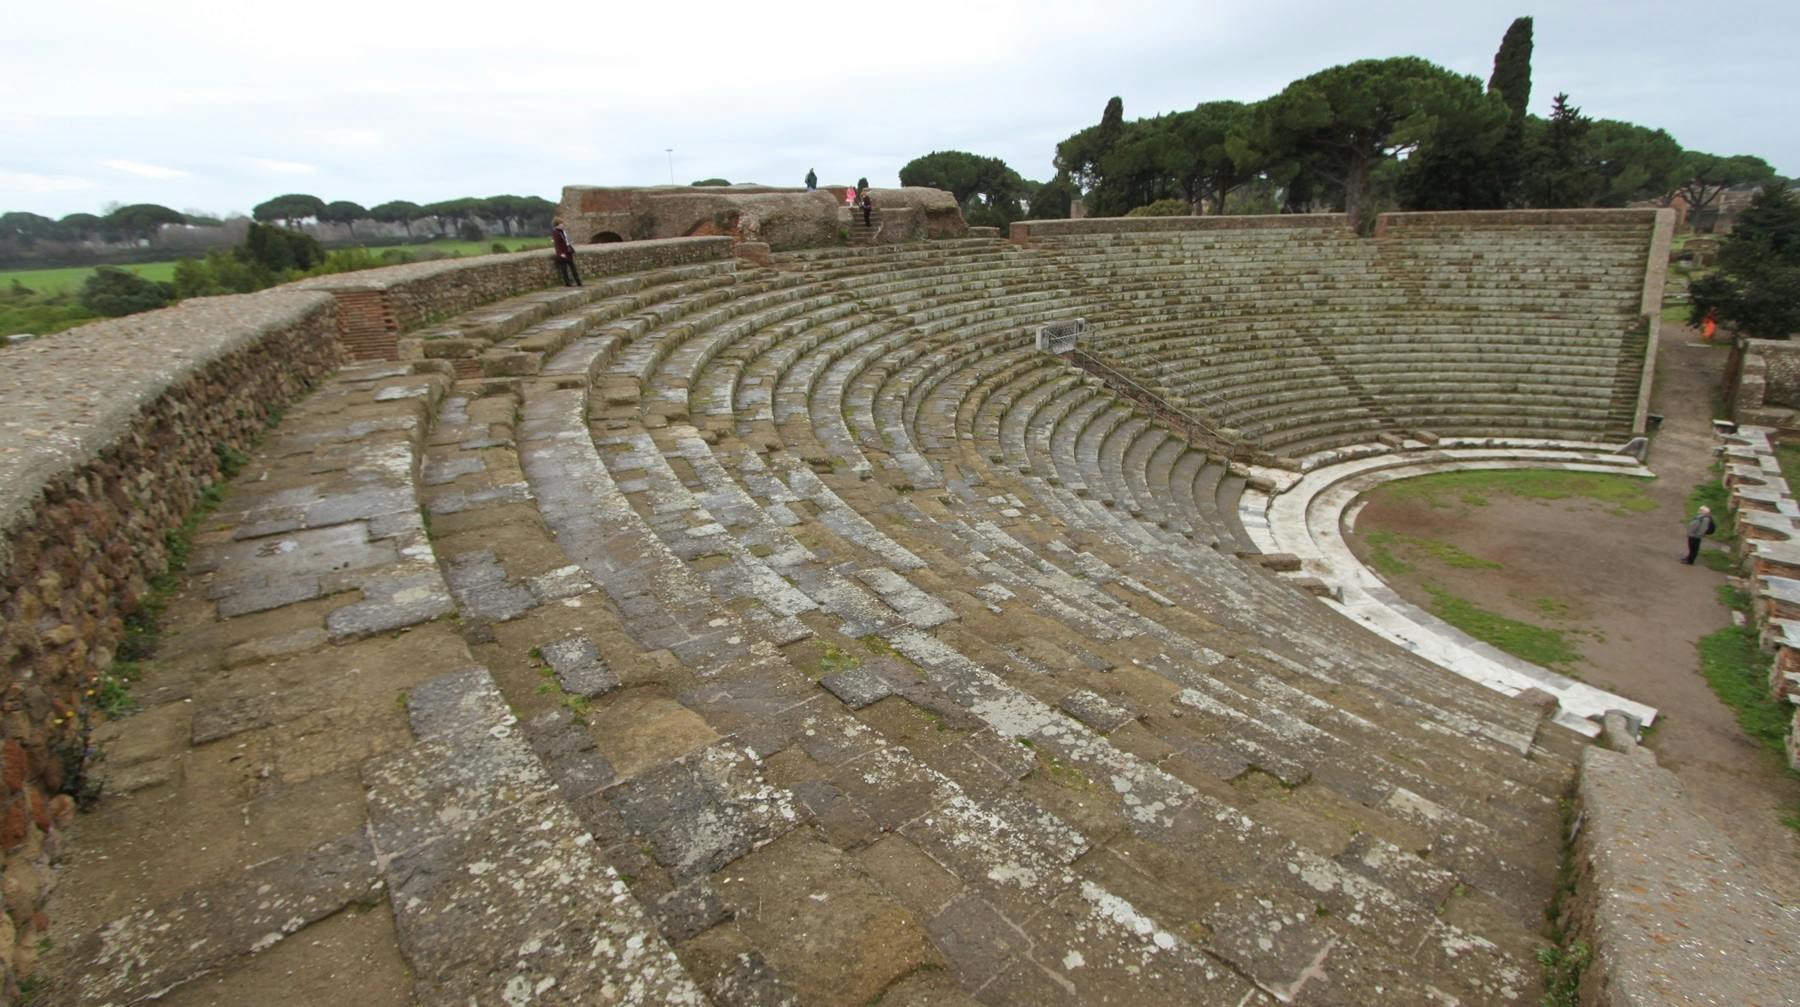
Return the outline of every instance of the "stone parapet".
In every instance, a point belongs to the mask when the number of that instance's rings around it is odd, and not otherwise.
[[[286,286],[282,289],[327,291],[339,301],[338,333],[353,359],[399,359],[397,340],[400,333],[437,319],[532,290],[559,284],[552,253],[539,251],[429,261],[313,278]],[[585,278],[732,258],[732,240],[727,237],[698,237],[580,246],[576,251],[578,269]]]
[[[1270,214],[1264,215],[1223,216],[1089,218],[1062,220],[1033,220],[1015,221],[1010,226],[1009,237],[1014,244],[1027,245],[1035,238],[1075,237],[1092,235],[1234,230],[1346,230],[1350,227],[1344,214]]]
[[[1659,1007],[1670,1004],[1791,1004],[1791,964],[1800,958],[1800,910],[1780,904],[1726,837],[1691,808],[1678,780],[1624,731],[1608,730],[1609,741],[1622,751],[1593,747],[1583,750],[1572,863],[1576,897],[1565,905],[1564,930],[1573,936],[1567,955],[1590,957],[1579,979],[1579,1003],[1620,1007]]]
[[[608,187],[565,185],[559,211],[572,237],[581,241],[617,243],[700,235],[724,235],[740,242],[761,242],[778,251],[833,245],[839,237],[840,211],[847,207],[847,187],[829,186],[811,190],[748,186],[712,187]],[[895,218],[895,227],[884,227],[884,243],[966,236],[968,229],[952,193],[924,187],[867,190],[875,207],[884,213],[906,211]]]
[[[34,947],[43,928],[41,914],[58,827],[69,816],[95,702],[92,692],[124,635],[124,623],[168,562],[167,536],[182,525],[207,488],[220,480],[223,460],[247,448],[286,406],[341,364],[336,301],[325,293],[285,290],[192,300],[180,306],[90,325],[5,352],[0,376],[0,524],[0,831],[6,913],[0,933],[13,935],[0,955]]]

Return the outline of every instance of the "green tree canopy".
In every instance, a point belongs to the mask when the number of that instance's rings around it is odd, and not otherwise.
[[[1116,96],[1107,101],[1099,124],[1084,129],[1058,144],[1053,161],[1058,173],[1067,176],[1080,192],[1087,192],[1097,187],[1100,181],[1100,163],[1117,142],[1124,130],[1122,99]]]
[[[901,168],[899,175],[902,186],[917,186],[941,189],[952,192],[969,223],[1002,226],[1022,217],[1020,202],[1025,192],[1024,180],[1001,160],[961,151],[944,151],[931,153],[914,159]]]
[[[353,240],[355,236],[354,223],[358,220],[370,219],[370,211],[359,204],[349,201],[334,201],[321,208],[316,216],[322,222],[345,224],[349,229]]]
[[[1475,78],[1456,74],[1417,57],[1364,60],[1328,69],[1295,82],[1259,106],[1248,127],[1232,138],[1232,156],[1241,167],[1266,171],[1278,179],[1321,188],[1341,197],[1342,208],[1358,223],[1364,215],[1364,195],[1370,172],[1377,163],[1415,150],[1427,142],[1442,123],[1458,123],[1463,131],[1503,130],[1507,110],[1498,95],[1486,95]]]
[[[98,235],[102,226],[102,218],[92,213],[71,213],[59,219],[57,223],[64,240],[88,240]]]
[[[1757,194],[1720,245],[1716,272],[1691,283],[1690,323],[1698,325],[1710,311],[1727,327],[1754,338],[1786,339],[1800,329],[1800,202],[1784,182],[1772,181]]]
[[[293,193],[281,195],[253,207],[252,220],[265,223],[276,221],[292,226],[293,222],[307,218],[317,218],[326,205],[322,199],[314,195]]]
[[[10,241],[28,249],[41,240],[54,240],[61,236],[63,230],[56,220],[29,212],[10,212],[0,215],[0,240]]]
[[[727,186],[732,185],[728,179],[714,177],[695,181],[689,184],[692,187],[708,187]]]
[[[1526,131],[1527,173],[1524,190],[1528,204],[1538,208],[1623,207],[1634,201],[1661,198],[1679,183],[1683,173],[1684,154],[1678,143],[1665,132],[1615,120],[1591,120],[1569,102],[1567,94],[1558,94],[1550,121],[1530,119]]]
[[[370,210],[370,216],[377,221],[385,223],[402,223],[409,237],[412,235],[410,222],[424,215],[424,211],[418,204],[403,200],[394,200],[373,206]]]
[[[310,236],[297,232],[252,222],[238,253],[241,258],[274,274],[279,274],[292,270],[304,271],[322,263],[326,257],[321,245]]]
[[[1772,179],[1775,174],[1773,168],[1761,158],[1745,155],[1723,157],[1696,151],[1688,151],[1683,154],[1681,166],[1682,181],[1668,194],[1671,198],[1677,194],[1685,199],[1690,217],[1706,208],[1725,190],[1739,185]]]
[[[1509,27],[1495,56],[1493,71],[1488,84],[1489,92],[1500,96],[1508,108],[1509,117],[1503,138],[1483,164],[1475,168],[1486,182],[1475,201],[1498,208],[1518,201],[1525,168],[1525,131],[1531,87],[1531,57],[1533,49],[1533,19],[1519,16]]]
[[[164,224],[180,224],[186,222],[186,217],[176,210],[156,204],[132,204],[113,210],[100,220],[102,235],[111,235],[128,240],[149,240]]]
[[[1052,179],[1037,186],[1029,195],[1029,207],[1025,217],[1031,219],[1065,219],[1069,217],[1073,200],[1079,195],[1074,185],[1065,174],[1058,173]]]

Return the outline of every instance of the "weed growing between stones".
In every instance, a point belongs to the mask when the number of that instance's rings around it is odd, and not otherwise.
[[[1698,643],[1702,674],[1717,697],[1732,710],[1740,727],[1750,739],[1769,750],[1775,758],[1785,761],[1785,739],[1791,714],[1786,705],[1769,697],[1768,690],[1770,656],[1761,651],[1754,628],[1746,625],[1727,627],[1702,638]],[[1739,611],[1748,611],[1749,595],[1729,586],[1720,588],[1721,601]],[[1780,815],[1782,825],[1800,832],[1800,808]]]
[[[56,746],[55,754],[64,769],[62,790],[85,809],[101,796],[102,782],[88,774],[93,754],[92,733],[100,719],[113,719],[131,712],[135,706],[130,687],[143,676],[143,662],[153,656],[160,633],[160,621],[189,561],[193,538],[203,520],[221,503],[225,495],[224,479],[241,469],[248,458],[240,452],[215,446],[223,477],[202,490],[198,501],[181,526],[166,533],[164,539],[167,566],[149,582],[150,590],[141,597],[135,610],[124,619],[124,633],[114,651],[114,661],[93,678],[78,709],[66,716],[76,721],[75,741]]]
[[[576,723],[585,725],[591,708],[590,702],[586,697],[565,691],[556,677],[554,670],[546,661],[540,647],[532,647],[528,653],[541,680],[537,690],[539,695],[550,696],[572,716]]]
[[[860,666],[861,662],[857,657],[841,649],[834,644],[826,643],[818,667],[818,677],[825,677],[844,671],[848,671]]]
[[[1577,1007],[1580,1003],[1578,993],[1581,977],[1591,958],[1591,953],[1583,942],[1577,941],[1566,949],[1558,947],[1545,947],[1539,951],[1538,958],[1545,971],[1545,992],[1542,1002],[1546,1007]]]

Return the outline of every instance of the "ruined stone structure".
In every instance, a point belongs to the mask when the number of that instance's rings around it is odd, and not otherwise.
[[[1581,352],[1499,350],[1513,312],[1521,339],[1552,327],[1546,275],[1523,231],[1395,292],[1407,250],[1456,243],[1451,219],[1369,254],[1329,220],[1269,219],[1168,230],[1121,221],[1029,226],[1020,245],[987,238],[785,252],[753,266],[721,235],[583,247],[584,288],[557,288],[542,253],[381,270],[134,318],[144,365],[77,371],[46,355],[27,399],[0,395],[5,430],[93,430],[83,438],[21,440],[0,462],[38,475],[9,498],[8,556],[62,557],[8,568],[3,589],[8,804],[30,819],[5,868],[10,968],[30,967],[45,926],[56,937],[40,977],[60,1003],[133,1003],[169,991],[222,1002],[326,1002],[354,983],[359,1003],[1002,1004],[1536,1003],[1543,921],[1564,851],[1562,801],[1594,750],[1544,692],[1492,692],[1367,632],[1278,577],[1239,517],[1258,474],[1143,414],[1100,379],[1032,346],[1034,327],[1078,317],[1123,357],[1129,320],[1275,313],[1305,317],[1231,345],[1181,344],[1256,383],[1282,370],[1320,412],[1270,410],[1220,389],[1213,414],[1304,460],[1358,449],[1327,417],[1353,414],[1364,451],[1408,452],[1458,413],[1379,382],[1380,358],[1327,357],[1316,303],[1470,344],[1454,396],[1498,395],[1566,365],[1581,406],[1526,425],[1531,432],[1623,432],[1632,422],[1618,395],[1656,220],[1636,217],[1635,275],[1609,222],[1565,225],[1600,290],[1578,324],[1548,333]],[[134,570],[105,568],[98,543],[127,542],[140,578],[220,457],[293,402],[197,532],[189,574],[135,694],[142,710],[96,732],[109,797],[71,823],[43,754],[73,696],[44,688],[106,669],[110,614],[132,602]],[[1764,913],[1779,940],[1735,950],[1731,970],[1774,969],[1792,920]],[[42,343],[45,353],[98,353],[114,330],[98,326]],[[1630,885],[1602,848],[1585,852],[1601,900]],[[1717,963],[1690,953],[1672,972],[1691,989],[1715,979]],[[59,846],[64,878],[44,918],[42,862]],[[1250,344],[1277,340],[1299,357],[1245,364]],[[1171,374],[1165,389],[1202,411],[1212,399]],[[87,523],[97,548],[65,554],[69,528]],[[160,497],[154,521],[99,527]],[[1583,785],[1597,823],[1615,789]],[[1159,259],[1211,277],[1191,288]],[[1637,949],[1662,946],[1648,916]],[[1667,793],[1649,773],[1633,799]]]
[[[600,242],[727,234],[736,241],[764,243],[776,250],[832,245],[852,224],[843,186],[828,186],[813,190],[749,186],[709,187],[599,187],[566,186],[558,212],[577,241]],[[870,189],[871,200],[881,213],[883,225],[876,241],[883,244],[966,236],[968,230],[952,194],[934,188]]]
[[[1730,495],[1731,520],[1739,533],[1734,559],[1748,581],[1754,601],[1753,608],[1763,648],[1775,656],[1770,668],[1769,695],[1779,702],[1800,706],[1800,505],[1783,475],[1773,449],[1775,429],[1744,425],[1722,439],[1727,467],[1722,480]],[[1787,759],[1790,767],[1800,770],[1800,709],[1795,710],[1787,734]]]

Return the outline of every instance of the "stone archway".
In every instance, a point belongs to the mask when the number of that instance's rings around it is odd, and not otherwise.
[[[618,233],[611,231],[602,231],[597,233],[591,238],[589,243],[595,244],[604,243],[617,243],[625,240]]]

